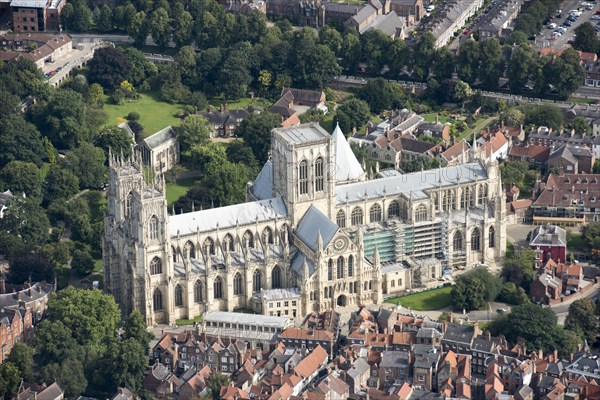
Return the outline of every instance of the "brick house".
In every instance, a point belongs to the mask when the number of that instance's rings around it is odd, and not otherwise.
[[[562,280],[548,272],[545,271],[535,275],[534,279],[530,287],[530,292],[532,300],[535,303],[549,304],[550,301],[559,299],[562,293]]]
[[[558,226],[554,225],[541,225],[531,230],[530,237],[529,248],[540,253],[538,258],[541,263],[545,263],[550,259],[557,260],[558,262],[566,260],[567,246],[566,231]]]

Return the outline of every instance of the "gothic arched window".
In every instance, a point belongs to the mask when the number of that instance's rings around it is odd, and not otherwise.
[[[149,225],[149,238],[152,240],[157,240],[159,235],[159,224],[158,219],[155,215],[150,218]]]
[[[477,204],[479,205],[483,204],[485,198],[487,198],[487,186],[486,184],[482,184],[480,185],[479,186],[478,195],[478,199]]]
[[[162,265],[161,261],[158,257],[154,257],[151,261],[150,266],[151,271],[151,275],[155,275],[163,273],[162,272]]]
[[[346,226],[346,216],[344,211],[343,210],[339,210],[336,216],[336,221],[337,225],[341,228],[345,228]]]
[[[315,164],[315,191],[318,192],[323,191],[324,187],[324,176],[323,159],[320,157],[316,159]]]
[[[453,238],[453,250],[456,251],[462,251],[463,249],[463,236],[461,232],[460,231],[456,231]]]
[[[185,244],[184,249],[184,256],[185,258],[189,257],[191,259],[196,258],[195,252],[195,248],[194,244],[190,241],[189,241]]]
[[[126,196],[125,203],[125,209],[124,211],[125,217],[129,217],[132,215],[133,199],[133,195],[131,192]]]
[[[153,296],[153,310],[155,311],[159,311],[163,309],[162,292],[157,287],[154,291]]]
[[[332,281],[333,279],[333,261],[331,258],[328,262],[328,266],[327,275],[329,281]]]
[[[206,253],[210,255],[214,255],[215,253],[215,244],[213,239],[209,237],[207,237],[204,242],[204,246]]]
[[[370,209],[370,222],[381,222],[382,216],[381,206],[378,204],[373,204]]]
[[[471,250],[475,251],[480,250],[480,232],[478,228],[476,228],[472,231],[471,236]]]
[[[398,202],[395,200],[391,202],[388,207],[388,218],[399,217],[400,215],[400,208]]]
[[[351,254],[348,258],[348,277],[353,277],[353,264],[354,260],[352,255]]]
[[[299,194],[307,194],[308,192],[308,164],[306,160],[304,160],[300,162],[299,169]]]
[[[343,257],[339,257],[337,261],[337,279],[341,279],[344,278],[344,259]]]
[[[494,248],[495,246],[495,230],[493,226],[490,226],[488,233],[488,244],[489,248]]]
[[[426,221],[427,219],[427,207],[424,205],[422,204],[418,206],[415,212],[415,222],[419,222]]]
[[[201,303],[203,300],[203,285],[201,281],[197,280],[194,285],[194,299],[195,303]]]
[[[281,288],[281,268],[277,265],[273,268],[272,273],[272,288],[274,289]]]
[[[243,238],[244,244],[251,248],[254,248],[254,236],[251,231],[248,230],[244,233]]]
[[[363,223],[363,212],[361,208],[359,207],[355,207],[352,212],[351,215],[351,224],[354,225],[362,225]]]
[[[172,259],[174,263],[177,262],[177,251],[175,247],[173,246],[171,246],[172,258]]]
[[[223,297],[222,286],[222,279],[218,276],[217,276],[214,281],[214,286],[213,284],[214,290],[214,298],[216,299],[220,299]]]
[[[271,229],[270,227],[267,227],[263,230],[262,235],[263,243],[266,244],[272,244],[274,243],[272,230]]]
[[[256,292],[260,291],[262,288],[262,274],[260,270],[256,269],[253,274],[253,291]]]
[[[182,307],[183,305],[183,289],[181,285],[179,284],[177,284],[174,291],[175,305],[175,307]]]
[[[234,295],[242,295],[243,293],[243,282],[242,277],[240,273],[236,273],[234,277]]]
[[[443,210],[446,211],[451,210],[456,208],[456,202],[454,192],[455,191],[449,190],[444,193],[443,202]]]
[[[230,234],[226,234],[224,237],[223,241],[225,250],[228,251],[234,251],[234,248],[235,244],[233,236]]]
[[[408,217],[408,205],[406,201],[402,199],[400,203],[400,208],[399,215],[401,219],[406,220]]]

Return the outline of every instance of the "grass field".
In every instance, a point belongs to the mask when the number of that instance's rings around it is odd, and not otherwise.
[[[128,101],[121,105],[112,104],[110,98],[106,96],[104,110],[108,115],[105,125],[117,124],[120,120],[125,118],[130,112],[135,111],[140,114],[140,118],[139,122],[144,128],[144,136],[148,136],[170,125],[175,126],[180,125],[180,120],[176,115],[177,111],[181,108],[181,105],[168,103],[160,101],[154,94],[140,94],[140,99],[133,101]]]
[[[450,295],[452,288],[449,286],[441,288],[400,297],[398,297],[386,300],[387,303],[399,304],[405,307],[409,307],[414,310],[419,311],[430,311],[442,309],[450,305],[451,301],[451,295]]]
[[[176,324],[180,326],[192,325],[194,322],[198,323],[202,321],[202,316],[199,316],[193,319],[178,319],[176,320]]]
[[[217,97],[209,100],[209,104],[214,107],[217,108],[226,103],[229,109],[237,109],[246,108],[251,105],[256,106],[264,107],[265,109],[269,107],[272,103],[267,100],[259,97],[251,98],[247,97],[236,100],[225,100],[221,97]]]
[[[449,122],[452,123],[456,122],[455,120],[447,116],[441,115],[434,113],[428,113],[430,114],[425,114],[421,116],[423,117],[425,122],[435,122],[436,120],[436,115],[438,116],[440,124],[441,123],[445,123]]]
[[[180,198],[186,194],[189,189],[197,182],[199,178],[187,178],[181,179],[173,183],[167,183],[167,199],[168,205],[172,205],[174,203]]]

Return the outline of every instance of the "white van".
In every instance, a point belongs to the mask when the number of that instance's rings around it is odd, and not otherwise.
[[[430,13],[431,12],[434,10],[435,10],[435,5],[429,5],[426,9],[426,11]]]
[[[549,29],[556,29],[557,25],[556,23],[550,23],[548,26]]]

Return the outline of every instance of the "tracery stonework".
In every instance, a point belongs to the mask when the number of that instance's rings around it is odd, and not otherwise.
[[[439,279],[445,269],[481,263],[493,263],[503,257],[506,237],[504,204],[497,162],[484,165],[473,152],[470,163],[448,168],[368,180],[339,127],[330,135],[314,122],[291,128],[275,129],[272,134],[272,156],[248,190],[248,203],[176,215],[168,215],[164,180],[159,176],[152,182],[146,182],[138,159],[124,160],[111,157],[108,211],[105,216],[104,258],[106,291],[114,295],[125,315],[137,308],[145,317],[148,324],[173,323],[180,318],[193,318],[209,310],[233,310],[239,307],[252,308],[266,314],[287,313],[286,309],[270,311],[264,300],[275,301],[300,291],[297,315],[339,307],[383,302],[384,297]]]

